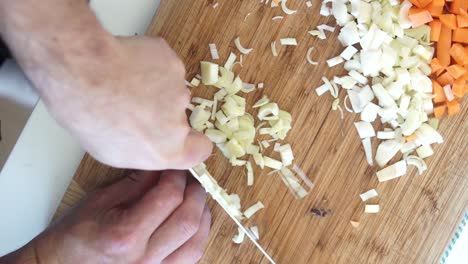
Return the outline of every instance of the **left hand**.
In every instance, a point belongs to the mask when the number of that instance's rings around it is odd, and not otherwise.
[[[206,194],[198,182],[181,171],[164,171],[131,176],[93,194],[72,213],[55,226],[46,231],[22,249],[4,258],[0,258],[0,263],[30,263],[65,264],[110,263],[115,264],[148,263],[181,264],[196,263],[202,256],[209,232],[210,224],[210,213],[208,208],[205,204]]]

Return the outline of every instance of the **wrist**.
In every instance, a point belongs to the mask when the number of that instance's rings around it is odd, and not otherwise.
[[[76,68],[90,67],[84,63],[89,63],[89,57],[96,53],[104,53],[109,52],[116,41],[101,25],[89,7],[86,0],[47,0],[43,1],[31,0],[14,1],[0,0],[0,32],[13,55],[46,101],[52,101],[51,96],[63,96],[57,89],[63,90],[67,88],[67,84],[58,80],[49,80],[50,76],[68,78],[64,75],[70,74],[69,79],[79,74]],[[75,65],[81,60],[81,65]],[[75,68],[67,72],[71,68]]]

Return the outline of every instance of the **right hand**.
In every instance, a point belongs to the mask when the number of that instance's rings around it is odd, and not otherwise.
[[[83,263],[142,264],[146,263],[181,264],[195,263],[202,257],[205,245],[208,239],[211,220],[210,212],[205,203],[206,199],[206,193],[197,181],[182,171],[165,171],[163,172],[148,172],[141,175],[133,175],[118,182],[91,195],[69,215],[40,235],[23,248],[5,257],[0,259],[0,263],[29,263],[68,264]]]

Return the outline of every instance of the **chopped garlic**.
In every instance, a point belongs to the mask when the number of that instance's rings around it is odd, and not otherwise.
[[[213,60],[219,59],[219,54],[215,43],[210,43],[209,46],[211,55]]]

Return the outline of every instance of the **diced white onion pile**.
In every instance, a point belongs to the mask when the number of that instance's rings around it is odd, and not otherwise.
[[[382,169],[376,173],[380,182],[397,178],[405,174],[409,165],[416,166],[420,174],[427,168],[424,160],[433,154],[431,145],[435,143],[439,144],[443,142],[442,136],[428,123],[435,123],[427,116],[433,114],[432,93],[432,83],[428,76],[430,72],[429,64],[432,58],[434,50],[429,41],[430,28],[425,25],[413,29],[407,18],[410,3],[406,1],[399,7],[399,1],[379,0],[332,0],[322,2],[321,14],[325,16],[333,15],[340,28],[338,39],[345,48],[339,56],[327,60],[329,68],[344,62],[344,68],[349,72],[344,76],[335,76],[330,80],[323,78],[324,84],[315,90],[319,96],[329,92],[334,98],[338,97],[340,88],[346,91],[351,107],[345,106],[350,112],[360,113],[362,121],[354,123],[361,139],[368,163],[373,166],[374,159],[372,151],[371,138],[376,137],[382,140],[375,154],[375,161]],[[389,128],[375,132],[372,123],[378,119]],[[374,213],[379,211],[378,205],[367,205],[365,212]],[[399,152],[403,154],[403,160],[387,165]],[[324,35],[317,30],[310,33],[320,37]],[[331,2],[331,7],[326,3]]]

